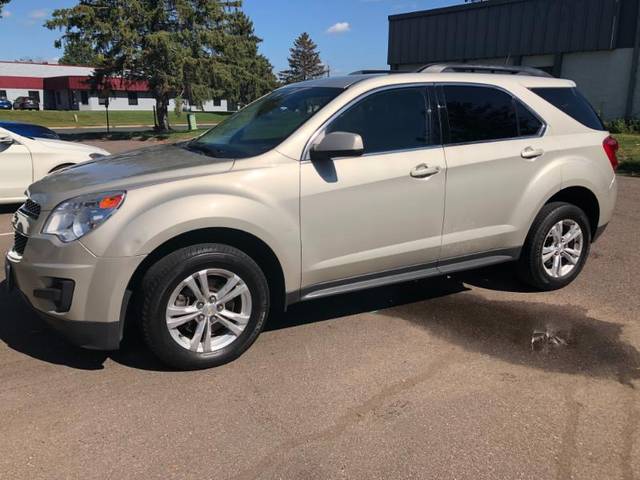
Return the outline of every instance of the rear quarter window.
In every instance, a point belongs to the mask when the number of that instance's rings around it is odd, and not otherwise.
[[[591,129],[603,131],[606,130],[602,122],[597,114],[586,98],[575,88],[533,88],[532,91],[539,96],[580,123]]]

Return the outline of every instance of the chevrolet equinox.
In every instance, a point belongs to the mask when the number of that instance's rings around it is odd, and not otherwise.
[[[29,186],[26,203],[14,214],[15,243],[6,260],[7,285],[17,288],[46,321],[77,345],[95,349],[118,349],[127,317],[139,323],[148,347],[165,363],[179,369],[211,368],[237,358],[256,340],[272,310],[301,301],[513,261],[522,280],[539,290],[559,289],[571,283],[583,269],[591,244],[610,222],[616,198],[617,144],[572,81],[554,78],[536,69],[432,64],[415,73],[365,72],[344,77],[314,80],[282,87],[244,108],[195,140],[134,151],[75,166],[49,176]]]

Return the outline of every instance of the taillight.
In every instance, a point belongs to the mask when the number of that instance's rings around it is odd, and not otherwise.
[[[612,136],[608,136],[603,142],[603,147],[608,158],[614,171],[616,171],[618,167],[619,163],[617,156],[617,153],[619,149],[619,144],[617,140]]]

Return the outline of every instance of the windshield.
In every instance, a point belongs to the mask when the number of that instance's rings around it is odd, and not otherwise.
[[[187,144],[187,148],[205,153],[216,157],[237,158],[244,158],[259,155],[274,148],[281,143],[310,118],[344,90],[337,88],[310,87],[291,87],[275,91],[246,107],[197,139]]]
[[[58,134],[48,128],[35,125],[19,124],[1,123],[0,127],[22,136],[27,137],[32,139],[36,138],[53,139],[59,140],[60,138]]]

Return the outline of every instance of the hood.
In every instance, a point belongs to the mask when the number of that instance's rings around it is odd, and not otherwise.
[[[155,184],[193,177],[221,173],[230,170],[233,165],[233,159],[219,159],[187,150],[179,145],[161,145],[98,159],[80,164],[50,175],[28,187],[28,194],[31,199],[40,204],[43,210],[50,210],[63,201],[76,196],[85,194],[137,188],[150,184]]]
[[[79,143],[54,139],[40,138],[34,138],[29,140],[32,142],[36,142],[37,146],[34,148],[33,144],[29,144],[32,149],[43,149],[49,152],[55,151],[57,150],[63,153],[68,152],[85,153],[88,155],[92,153],[100,153],[104,155],[109,155],[109,152],[101,148],[90,145]]]

